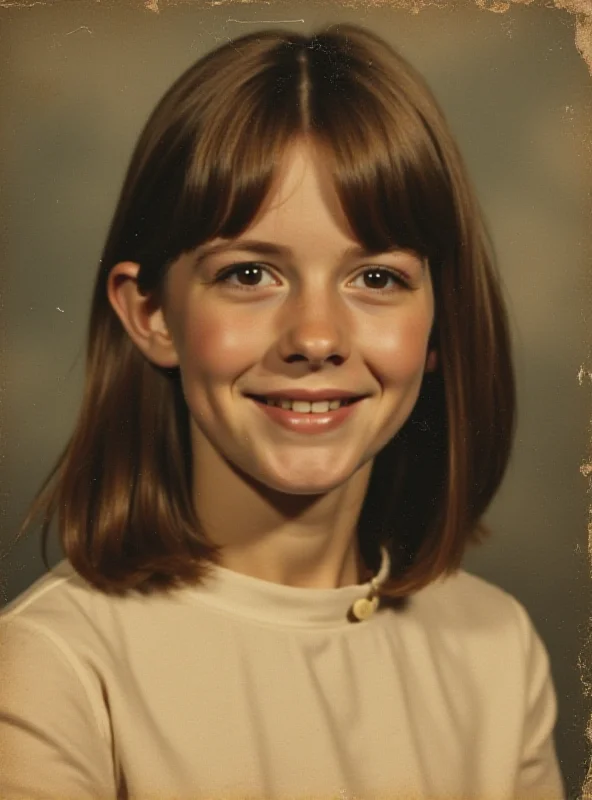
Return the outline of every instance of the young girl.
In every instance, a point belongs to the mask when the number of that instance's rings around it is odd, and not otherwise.
[[[197,798],[501,800],[562,798],[563,790],[552,738],[556,707],[546,652],[523,608],[510,596],[459,568],[467,543],[481,537],[481,518],[501,482],[511,449],[515,400],[507,321],[487,236],[458,152],[440,110],[419,75],[379,37],[351,25],[307,37],[275,29],[234,40],[194,64],[159,101],[136,146],[101,261],[90,319],[86,388],[76,430],[26,521],[44,512],[44,540],[55,515],[67,558],[9,606],[1,620],[0,797],[186,800]]]

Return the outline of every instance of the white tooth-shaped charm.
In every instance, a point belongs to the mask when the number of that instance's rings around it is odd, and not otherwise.
[[[378,607],[379,601],[378,596],[375,596],[370,599],[366,597],[358,599],[353,606],[353,613],[356,618],[361,621],[365,620],[371,616]]]

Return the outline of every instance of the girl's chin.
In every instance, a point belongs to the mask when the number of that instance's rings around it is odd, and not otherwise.
[[[357,469],[344,470],[337,472],[330,469],[320,469],[316,475],[313,469],[309,469],[299,478],[294,469],[278,474],[277,470],[271,468],[262,470],[257,479],[261,483],[277,493],[299,496],[323,495],[343,487],[357,474]]]

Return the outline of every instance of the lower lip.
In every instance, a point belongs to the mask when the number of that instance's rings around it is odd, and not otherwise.
[[[291,431],[308,434],[318,434],[334,430],[344,423],[355,411],[361,400],[351,404],[339,407],[338,409],[319,413],[299,413],[276,406],[271,406],[251,398],[256,405],[271,419]]]

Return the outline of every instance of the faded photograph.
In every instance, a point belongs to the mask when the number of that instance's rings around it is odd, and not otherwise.
[[[574,43],[574,15],[539,4],[495,13],[470,4],[409,10],[381,6],[297,3],[160,4],[158,9],[62,3],[0,8],[1,336],[0,656],[6,679],[0,695],[0,794],[3,798],[264,797],[276,800],[401,798],[496,800],[580,799],[590,759],[586,728],[590,715],[588,501],[584,464],[589,458],[589,352],[592,78]]]

